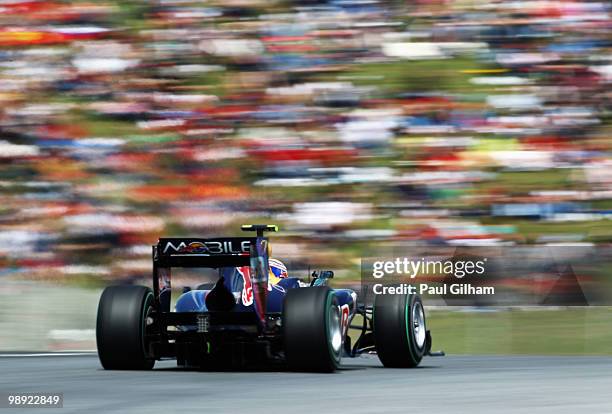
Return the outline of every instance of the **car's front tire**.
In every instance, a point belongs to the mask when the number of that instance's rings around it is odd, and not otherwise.
[[[416,294],[386,294],[384,295],[376,295],[373,310],[373,330],[376,350],[379,358],[385,367],[398,368],[409,368],[418,366],[426,352],[427,344],[427,334],[425,320],[425,314],[421,298]]]
[[[146,320],[148,312],[152,309],[153,299],[153,293],[149,288],[142,286],[110,286],[103,291],[98,308],[96,331],[96,336],[99,359],[104,369],[111,370],[147,370],[153,368],[155,360],[147,354],[146,337]]]
[[[341,360],[343,336],[342,335],[341,316],[337,301],[332,289],[326,286],[319,287],[299,288],[288,290],[284,303],[283,312],[283,326],[286,361],[289,368],[296,371],[333,372],[338,368]]]

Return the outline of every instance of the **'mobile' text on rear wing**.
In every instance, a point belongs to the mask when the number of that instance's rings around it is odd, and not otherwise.
[[[154,263],[161,267],[210,267],[215,268],[232,266],[237,267],[249,265],[249,257],[251,245],[256,243],[257,238],[253,237],[229,237],[227,238],[213,238],[209,239],[197,238],[163,238],[159,239],[158,244],[154,246],[153,259]]]

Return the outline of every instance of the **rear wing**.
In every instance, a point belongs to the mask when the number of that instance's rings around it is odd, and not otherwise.
[[[252,289],[254,309],[260,329],[265,329],[265,316],[269,266],[268,257],[268,239],[264,237],[233,237],[208,239],[196,238],[165,238],[159,239],[158,244],[153,247],[153,283],[154,297],[159,309],[163,312],[170,312],[171,292],[171,268],[176,267],[206,267],[211,268],[248,267],[250,282]]]
[[[165,312],[170,312],[172,267],[211,268],[236,267],[250,266],[251,246],[255,246],[258,238],[250,237],[232,237],[230,238],[213,238],[209,239],[199,238],[160,238],[157,244],[152,247],[153,269],[153,283],[154,297],[159,309]]]
[[[274,225],[268,225],[255,224],[241,226],[243,231],[256,232],[256,237],[194,238],[160,238],[157,244],[152,247],[153,269],[153,284],[154,296],[157,307],[161,312],[170,312],[171,292],[171,267],[205,267],[209,268],[248,267],[250,271],[250,281],[254,298],[254,309],[257,316],[258,324],[262,331],[265,327],[265,317],[269,264],[268,260],[269,250],[268,238],[263,237],[264,232],[278,232],[278,227]]]

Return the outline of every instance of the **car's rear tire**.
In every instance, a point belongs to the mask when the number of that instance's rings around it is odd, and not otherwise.
[[[154,368],[155,359],[147,355],[147,347],[145,342],[146,320],[148,312],[152,309],[153,299],[153,293],[149,288],[142,286],[110,286],[103,291],[98,308],[96,331],[96,336],[99,359],[104,369],[111,370],[146,370]]]
[[[326,286],[316,287],[289,289],[285,298],[283,310],[283,327],[286,363],[291,370],[317,372],[334,372],[339,366],[341,358],[343,337],[342,338],[341,316],[337,301],[332,289]]]
[[[376,295],[373,310],[373,330],[377,354],[385,367],[396,368],[410,368],[418,366],[427,349],[425,315],[420,295],[414,294],[403,295],[399,294],[386,294],[384,295]]]

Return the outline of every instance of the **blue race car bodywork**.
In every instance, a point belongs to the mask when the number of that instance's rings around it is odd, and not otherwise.
[[[230,311],[235,312],[253,312],[253,305],[252,294],[249,292],[250,288],[250,282],[248,278],[248,268],[223,268],[218,272],[224,276],[224,287],[233,294],[236,300],[236,306]],[[281,313],[283,309],[283,301],[286,294],[289,289],[303,288],[308,286],[295,277],[288,277],[275,284],[269,284],[268,288],[266,313]],[[175,312],[207,312],[206,297],[210,290],[206,289],[204,290],[191,290],[182,294],[177,300],[175,307]],[[350,289],[334,289],[335,296],[338,298],[338,306],[349,308],[349,316],[354,315],[356,304],[356,293]]]
[[[225,267],[219,269],[219,274],[223,281],[223,288],[232,293],[236,303],[229,312],[254,312],[253,305],[253,296],[251,284],[249,267]],[[308,288],[309,284],[301,282],[299,278],[290,277],[279,280],[276,284],[269,283],[267,291],[266,314],[282,314],[285,295],[291,289]],[[175,307],[175,312],[196,313],[208,312],[209,310],[206,304],[206,297],[212,291],[208,289],[197,289],[185,292],[178,298]],[[357,295],[352,289],[333,289],[340,311],[343,335],[347,331],[348,327],[356,312],[357,304]],[[184,325],[179,328],[186,331],[197,329],[197,325]],[[314,280],[320,284],[327,283],[324,279]]]

